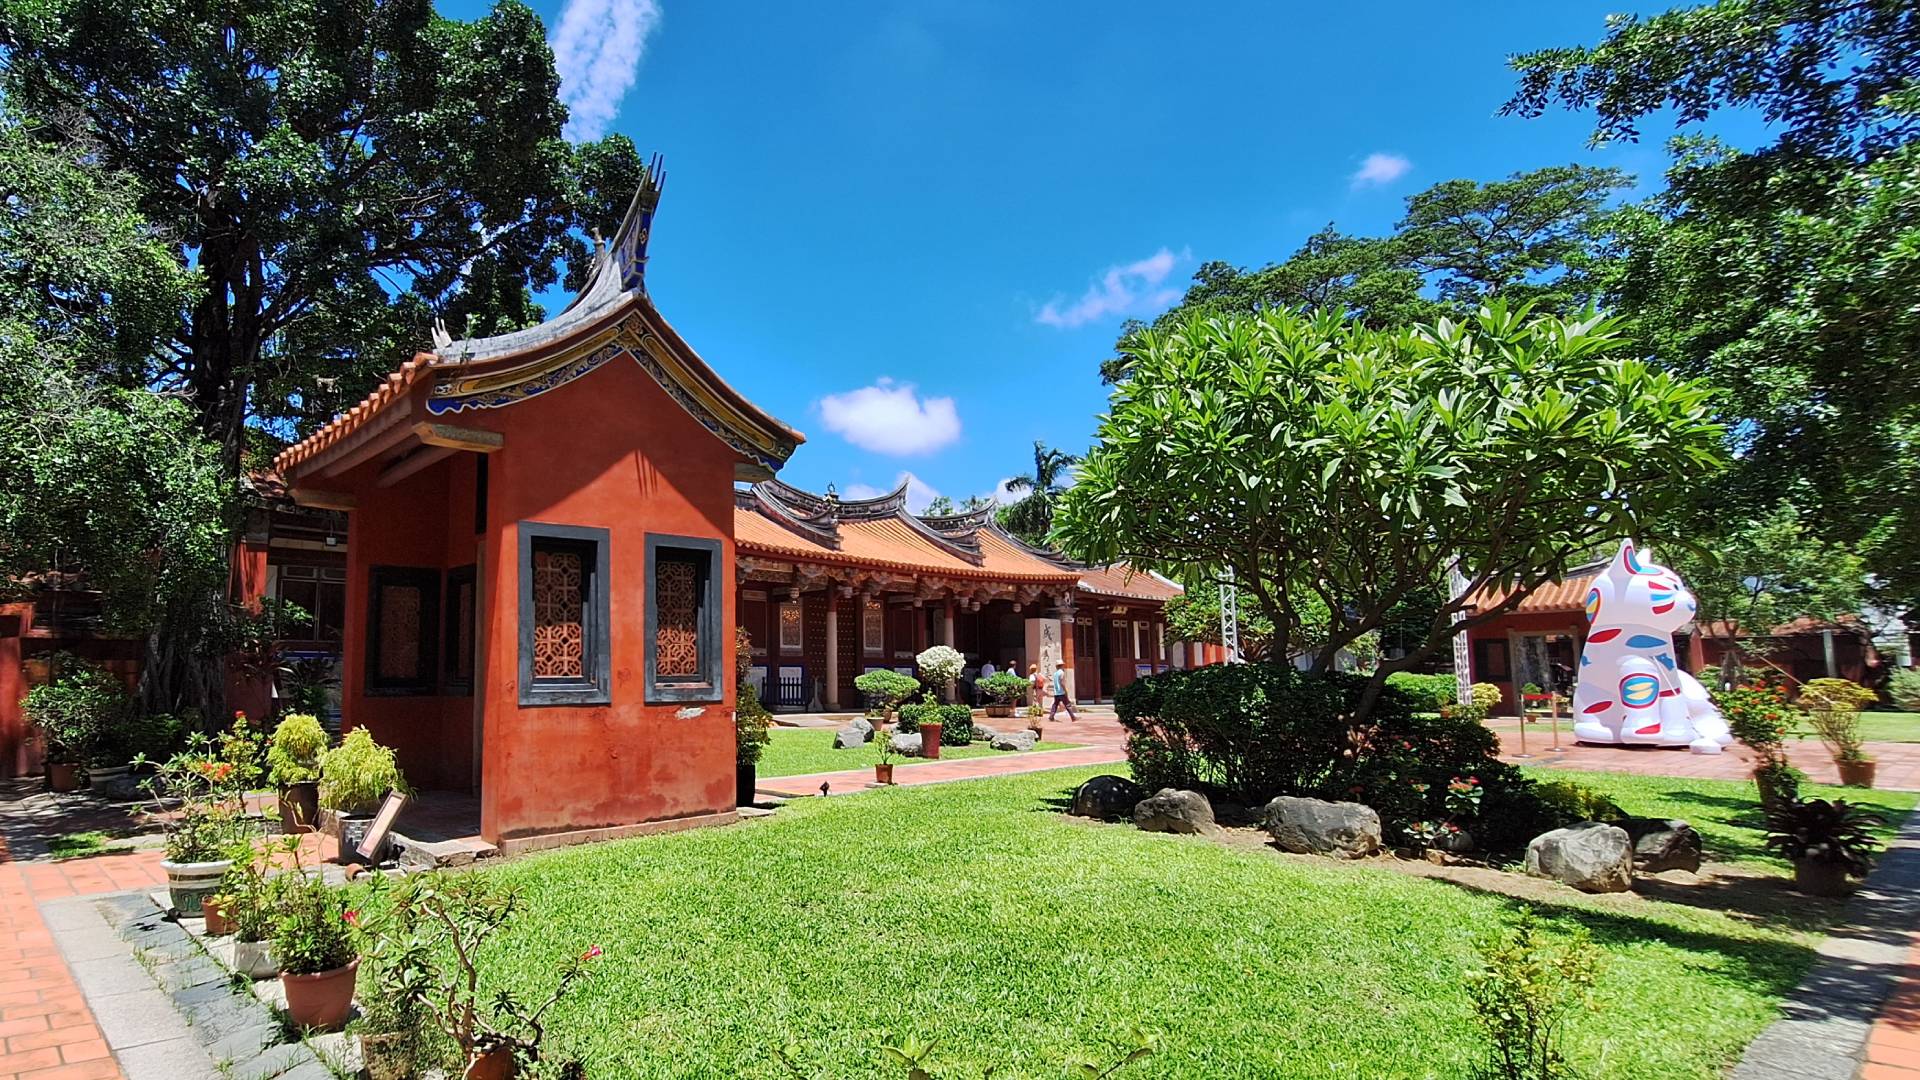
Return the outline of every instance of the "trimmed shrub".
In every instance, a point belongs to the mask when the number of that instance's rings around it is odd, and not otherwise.
[[[919,690],[920,684],[918,680],[890,669],[881,668],[866,672],[856,677],[854,681],[856,688],[867,697],[871,713],[878,714],[894,707]]]
[[[902,704],[899,709],[899,730],[908,733],[918,732],[923,723],[936,722],[942,725],[940,743],[945,746],[963,746],[973,742],[974,727],[971,709],[967,705],[930,702]]]
[[[1517,769],[1498,760],[1498,738],[1481,724],[1420,711],[1415,700],[1392,685],[1384,688],[1366,724],[1351,724],[1368,677],[1345,673],[1305,674],[1287,664],[1240,664],[1171,671],[1137,680],[1116,694],[1116,709],[1129,734],[1129,757],[1136,781],[1149,790],[1172,786],[1198,790],[1253,807],[1282,795],[1362,802],[1376,809],[1390,834],[1412,822],[1446,818],[1446,787],[1455,778],[1476,780],[1485,792],[1478,817],[1467,824],[1483,847],[1495,851],[1513,850],[1554,824],[1552,815]]]
[[[1535,793],[1558,819],[1567,823],[1582,821],[1616,821],[1628,816],[1624,810],[1604,793],[1590,786],[1569,780],[1551,780],[1536,783]]]
[[[1888,694],[1895,705],[1902,710],[1920,711],[1920,669],[1906,668],[1897,668],[1890,673],[1887,686]]]
[[[1407,694],[1414,702],[1419,711],[1438,712],[1450,705],[1455,704],[1458,693],[1458,683],[1456,677],[1450,674],[1420,674],[1409,672],[1396,672],[1387,677],[1387,685]]]

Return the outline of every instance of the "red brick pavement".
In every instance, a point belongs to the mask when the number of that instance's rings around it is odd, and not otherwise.
[[[1920,1080],[1920,944],[1908,952],[1907,972],[1894,992],[1882,1006],[1880,1014],[1869,1034],[1866,1050],[1866,1059],[1859,1073],[1859,1080]]]
[[[1750,755],[1736,744],[1719,755],[1696,755],[1685,749],[1576,745],[1563,727],[1559,752],[1553,752],[1550,729],[1544,723],[1528,725],[1526,741],[1529,758],[1518,758],[1520,746],[1516,725],[1509,722],[1494,725],[1501,739],[1503,759],[1527,766],[1739,781],[1750,779],[1754,765]],[[1874,786],[1891,790],[1920,791],[1920,743],[1866,743],[1865,751],[1879,763]],[[1838,785],[1838,772],[1823,745],[1813,740],[1801,740],[1789,745],[1790,761],[1816,783]]]

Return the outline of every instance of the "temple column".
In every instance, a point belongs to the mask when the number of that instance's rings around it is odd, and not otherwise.
[[[953,648],[957,648],[955,601],[949,596],[943,603],[943,644]],[[957,700],[957,683],[948,685],[945,695],[946,700],[951,703]]]
[[[831,587],[827,590],[826,603],[826,626],[825,689],[824,698],[827,709],[837,712],[840,708],[839,649],[839,610],[840,588]]]

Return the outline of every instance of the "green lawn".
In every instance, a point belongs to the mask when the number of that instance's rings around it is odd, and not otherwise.
[[[771,733],[771,741],[765,750],[758,766],[758,778],[764,779],[870,767],[878,761],[878,748],[872,741],[860,748],[834,749],[835,730],[823,728],[776,728]],[[942,759],[980,757],[1014,752],[993,750],[986,743],[975,743],[964,747],[941,746]],[[895,764],[903,768],[926,763],[922,758],[895,757]],[[1035,750],[1063,749],[1077,744],[1041,741]]]
[[[1897,742],[1910,743],[1920,742],[1920,713],[1888,710],[1870,710],[1860,714],[1862,738],[1867,741]],[[1803,721],[1796,727],[1800,739],[1817,740],[1817,736]]]
[[[940,1040],[934,1077],[1057,1078],[1140,1023],[1162,1033],[1162,1053],[1121,1077],[1227,1080],[1277,1077],[1428,1078],[1469,1077],[1482,1052],[1460,979],[1476,962],[1475,939],[1512,920],[1529,901],[1373,866],[1334,863],[1072,819],[1060,812],[1067,793],[1095,767],[795,802],[762,822],[535,854],[482,872],[524,892],[522,915],[487,952],[491,974],[541,998],[564,960],[597,943],[606,950],[593,979],[552,1012],[550,1050],[585,1054],[594,1076],[781,1078],[770,1051],[793,1045],[810,1078],[899,1077],[873,1049],[902,1034]],[[1714,1078],[1775,1015],[1777,1003],[1811,965],[1814,937],[1781,921],[1632,897],[1576,897],[1559,893],[1535,906],[1556,930],[1585,926],[1608,956],[1594,1012],[1569,1027],[1571,1059],[1586,1078]],[[1752,790],[1746,784],[1594,777],[1635,813],[1685,813],[1717,853],[1765,866],[1752,848]],[[1796,899],[1803,920],[1825,925],[1837,907]],[[1887,806],[1912,805],[1912,796],[1873,795]]]

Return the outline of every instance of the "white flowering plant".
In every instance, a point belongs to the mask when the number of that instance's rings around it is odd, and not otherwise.
[[[964,656],[958,651],[947,645],[935,645],[918,654],[916,662],[923,678],[930,686],[943,691],[952,686],[962,672],[965,662]]]

